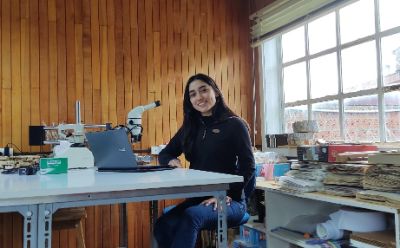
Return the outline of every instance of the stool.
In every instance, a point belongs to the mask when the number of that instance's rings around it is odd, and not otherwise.
[[[79,207],[81,208],[70,208],[60,209],[54,213],[52,220],[52,230],[72,229],[76,229],[77,235],[77,242],[78,248],[86,248],[85,243],[82,219],[87,217],[86,211],[84,207]]]

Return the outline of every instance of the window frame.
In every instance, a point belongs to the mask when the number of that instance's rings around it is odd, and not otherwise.
[[[391,35],[400,33],[400,26],[395,27],[381,32],[379,24],[379,0],[373,0],[374,4],[375,32],[371,35],[367,36],[342,44],[340,42],[340,19],[339,10],[348,5],[358,1],[359,0],[353,0],[340,3],[306,18],[303,22],[290,26],[282,31],[278,34],[264,41],[259,51],[262,55],[261,68],[260,72],[263,80],[260,91],[264,95],[269,95],[271,91],[267,92],[266,89],[275,89],[274,92],[278,92],[280,101],[278,114],[268,114],[268,102],[269,98],[262,96],[262,107],[261,111],[263,131],[262,132],[263,137],[267,134],[284,133],[284,114],[285,108],[303,105],[307,106],[309,121],[312,117],[312,104],[328,101],[338,100],[339,104],[339,111],[340,133],[341,139],[345,141],[344,132],[344,99],[361,96],[374,95],[378,95],[379,125],[379,138],[380,142],[386,142],[386,133],[384,103],[384,94],[393,91],[400,90],[400,85],[396,85],[384,86],[382,72],[382,57],[381,42],[382,38],[387,37]],[[374,41],[376,50],[377,74],[377,87],[375,88],[356,91],[343,94],[342,61],[341,53],[343,49],[350,48],[368,41]],[[317,58],[332,53],[336,53],[337,58],[338,78],[338,94],[311,99],[310,64],[311,59]],[[308,32],[308,23],[333,12],[335,13],[336,29],[336,46],[310,55],[309,49]],[[295,64],[306,61],[307,75],[307,99],[293,102],[285,103],[283,95],[283,71],[285,67]],[[283,34],[302,26],[304,26],[305,52],[305,56],[288,62],[282,63],[282,57],[281,40]],[[271,56],[278,56],[275,67],[279,70],[278,75],[273,87],[264,85],[270,83],[265,69],[267,63],[267,58],[272,53],[266,54],[266,47],[275,42],[277,51]],[[273,127],[269,123],[273,121],[279,123],[279,128]],[[263,138],[263,148],[265,148],[265,139]]]

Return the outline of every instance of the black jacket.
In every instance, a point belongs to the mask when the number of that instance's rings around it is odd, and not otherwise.
[[[210,117],[202,117],[199,120],[199,127],[194,144],[191,158],[189,160],[191,169],[238,175],[244,176],[244,183],[237,183],[230,185],[230,189],[227,193],[232,199],[238,201],[243,200],[246,195],[247,198],[253,190],[255,185],[255,165],[250,138],[248,130],[243,120],[237,117],[230,117],[221,121],[217,121]],[[176,158],[182,154],[183,150],[182,146],[183,142],[183,129],[181,127],[165,148],[159,153],[159,160],[160,164],[168,164],[169,161]]]

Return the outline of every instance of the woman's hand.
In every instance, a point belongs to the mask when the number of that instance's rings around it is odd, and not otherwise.
[[[168,165],[175,167],[181,168],[183,167],[180,160],[176,158],[177,159],[173,159],[168,162]]]
[[[217,210],[217,206],[218,202],[216,198],[214,197],[207,199],[202,202],[201,204],[202,204],[206,206],[213,205],[213,209],[214,211]],[[229,206],[232,200],[233,199],[228,196],[226,196],[226,205]]]

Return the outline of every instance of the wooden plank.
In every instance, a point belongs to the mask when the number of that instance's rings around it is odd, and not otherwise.
[[[29,64],[30,68],[29,70],[30,76],[30,96],[31,94],[30,101],[31,101],[30,105],[31,111],[30,120],[32,125],[37,125],[41,124],[40,115],[40,88],[39,90],[40,83],[39,74],[40,70],[39,66],[40,62],[39,57],[39,7],[38,0],[30,0],[29,3],[29,12],[30,10],[29,19],[29,44],[30,60]],[[35,152],[40,151],[40,147],[32,147],[30,151]]]
[[[103,247],[113,247],[111,242],[110,235],[113,231],[111,228],[111,206],[109,205],[108,205],[101,206],[101,208],[102,213],[101,214],[102,218],[101,221],[102,231],[101,236],[103,241],[102,243]]]
[[[215,78],[215,63],[214,58],[215,54],[214,41],[214,24],[215,26],[214,19],[214,15],[213,0],[207,0],[206,2],[207,12],[206,10],[207,16],[207,51],[208,75],[213,78]]]
[[[221,37],[221,61],[220,59],[221,67],[221,90],[226,102],[228,103],[228,91],[227,72],[227,50],[226,46],[227,42],[226,31],[227,33],[226,24],[226,15],[227,17],[226,9],[226,5],[227,1],[225,0],[221,0],[223,1],[219,1],[220,5],[219,12],[220,17]]]
[[[125,123],[125,102],[124,104],[125,99],[123,71],[123,32],[122,15],[119,13],[122,13],[122,0],[115,0],[114,4],[115,10],[115,27],[114,25],[115,31],[115,65],[116,87],[116,97],[117,103],[116,101],[117,113],[117,124],[121,124]]]
[[[131,43],[130,45],[132,64],[131,70],[132,80],[132,106],[134,107],[140,105],[140,99],[139,64],[139,44],[138,21],[138,5],[137,0],[131,0],[130,3],[130,18],[131,26],[130,35],[131,35],[130,39]]]
[[[83,25],[81,24],[75,24],[75,40],[74,38],[75,44],[75,97],[77,101],[80,101],[81,105],[81,118],[84,119],[84,75],[83,42]]]
[[[173,24],[175,23],[169,17],[167,20],[167,46],[168,56],[167,60],[168,66],[168,74],[167,78],[168,82],[168,93],[169,101],[168,99],[170,110],[169,109],[170,119],[170,133],[171,137],[176,134],[177,128],[177,113],[176,109],[177,104],[176,99],[175,84],[174,57],[176,50],[175,51],[173,31],[174,27]],[[167,14],[173,12],[173,0],[167,0]]]
[[[59,245],[60,248],[70,248],[68,236],[68,230],[66,229],[62,229],[64,230],[60,230]]]
[[[39,0],[39,47],[39,58],[40,64],[39,69],[40,99],[40,103],[39,107],[40,111],[40,122],[46,125],[50,125],[49,109],[50,105],[49,86],[49,36],[48,23],[47,21],[48,17],[47,0]]]
[[[227,102],[229,106],[229,107],[233,109],[235,104],[234,99],[234,94],[233,73],[233,59],[231,59],[232,55],[233,43],[233,27],[232,23],[233,19],[232,14],[233,16],[233,3],[227,3],[226,6],[227,6],[227,10],[226,15],[227,13],[226,22],[226,47],[227,55],[226,53],[227,59],[227,69],[226,80],[228,93],[227,98]]]
[[[107,37],[108,35],[108,31],[106,26],[100,26],[100,67],[101,97],[101,109],[102,115],[101,120],[102,124],[110,121],[109,116],[109,98],[108,87],[109,89],[108,76],[108,41]]]
[[[93,106],[92,104],[93,117],[92,122],[98,124],[101,122],[101,114],[102,108],[101,110],[100,83],[100,54],[99,56],[100,50],[99,39],[100,33],[99,28],[99,15],[98,17],[99,9],[99,5],[98,0],[91,0],[90,13],[90,22],[91,44],[91,57],[92,77],[92,81],[93,91],[96,92],[93,96]]]
[[[103,26],[107,26],[107,0],[99,0],[99,13],[98,15],[99,19],[99,23],[100,27]]]
[[[1,30],[2,34],[1,36],[2,40],[1,45],[2,54],[1,61],[1,67],[2,72],[1,85],[2,93],[1,100],[2,106],[11,106],[11,79],[12,75],[11,68],[11,13],[11,6],[9,1],[2,1],[2,9]],[[12,127],[11,120],[11,107],[2,108],[1,115],[2,128],[1,133],[1,144],[4,146],[12,140],[11,132],[10,131]]]
[[[234,88],[234,101],[235,103],[234,110],[236,113],[240,110],[241,106],[240,97],[240,68],[239,70],[240,62],[240,49],[239,45],[240,33],[239,25],[240,27],[240,21],[238,13],[240,12],[240,7],[241,7],[239,2],[234,2],[234,22],[233,27],[234,25],[233,36],[233,50],[234,72],[233,80]]]
[[[161,93],[161,97],[162,121],[163,125],[162,130],[162,143],[168,142],[171,136],[170,128],[169,111],[169,105],[172,104],[168,102],[169,98],[168,93],[168,86],[169,82],[167,77],[168,73],[168,67],[167,63],[168,59],[167,46],[167,0],[160,0],[160,50],[162,51],[161,56],[161,76],[162,80],[161,85],[162,89]]]
[[[74,12],[75,10],[74,1],[66,1],[65,4],[66,12],[65,10],[66,16],[66,29],[65,27],[66,33],[66,76],[67,98],[67,123],[74,123],[77,121],[75,115],[75,104],[77,100],[76,89],[76,64],[75,29],[75,21]]]
[[[201,27],[201,13],[199,17],[195,14],[197,16],[193,19],[194,21],[194,30],[192,38],[194,39],[194,61],[193,61],[195,65],[195,73],[207,73],[203,70],[202,66],[201,61],[201,46],[202,46],[201,42],[201,38],[200,36],[202,32]],[[200,1],[193,1],[195,13],[199,12],[201,6]]]
[[[202,2],[200,5],[200,19],[199,17],[200,25],[200,30],[201,30],[199,34],[200,46],[201,70],[201,71],[206,74],[208,73],[208,69],[207,48],[207,36],[208,34],[203,30],[207,30],[207,15],[206,10],[207,12],[207,7],[206,2]]]
[[[114,1],[107,1],[107,20],[108,26],[107,24],[108,30],[107,34],[108,36],[108,64],[109,96],[109,120],[114,125],[118,124],[117,117],[117,110],[116,103],[117,105],[116,87],[115,54],[115,40],[114,27],[115,19]]]
[[[155,99],[161,101],[162,97],[161,74],[161,61],[160,38],[160,32],[154,32],[154,67],[153,65],[154,71],[154,83]],[[153,145],[158,145],[163,144],[163,138],[162,119],[163,111],[162,113],[163,108],[159,107],[153,110],[155,123],[155,143],[151,144]],[[160,103],[163,104],[165,103]]]
[[[95,207],[93,206],[89,207],[86,207],[87,219],[86,217],[85,224],[85,239],[86,247],[98,247],[96,242],[95,231],[96,226],[95,217]]]
[[[125,108],[125,118],[123,123],[127,122],[125,121],[128,111],[132,109],[132,99],[133,95],[132,88],[133,90],[132,83],[132,70],[131,47],[131,42],[130,40],[131,36],[130,31],[131,33],[130,8],[130,0],[122,0],[122,17],[123,15],[122,24],[122,38],[123,60],[123,75],[124,87],[125,95],[124,93],[125,102],[124,100]]]
[[[58,118],[58,102],[59,98],[58,95],[57,72],[57,29],[55,21],[49,21],[48,25],[49,27],[49,84],[49,98],[50,104],[49,108],[50,112],[50,123],[58,123],[59,119]],[[49,15],[54,15],[53,13]]]
[[[146,67],[147,89],[147,101],[143,104],[146,104],[154,101],[154,93],[155,95],[154,87],[153,56],[153,17],[152,19],[153,10],[152,1],[145,1],[145,9],[146,35],[146,44],[145,49],[147,50],[146,55]],[[144,134],[142,138],[142,148],[149,148],[150,146],[155,144],[155,126],[154,111],[148,111],[143,114],[144,120],[143,124],[144,130]]]
[[[220,90],[222,90],[221,85],[222,80],[221,79],[221,26],[220,21],[221,23],[220,15],[221,15],[219,3],[221,1],[213,1],[214,15],[214,23],[215,21],[214,30],[214,42],[215,62],[215,75],[214,79]]]
[[[12,217],[13,225],[12,223],[13,235],[13,248],[22,248],[23,246],[23,239],[21,238],[23,234],[23,220],[22,216],[18,213],[11,213]]]
[[[57,51],[57,75],[56,82],[57,80],[58,102],[58,122],[64,122],[69,123],[68,116],[68,107],[74,109],[74,106],[68,106],[67,101],[68,95],[66,77],[66,56],[67,58],[66,49],[66,19],[65,12],[66,8],[64,0],[57,0],[56,3],[57,12],[56,19],[56,29]],[[75,117],[74,119],[69,121],[75,121]]]
[[[52,232],[52,237],[51,241],[52,247],[56,248],[60,247],[60,231],[56,231]]]
[[[138,1],[138,18],[139,48],[139,71],[140,93],[140,104],[147,104],[147,86],[148,82],[147,77],[147,53],[146,30],[146,22],[145,3],[141,1]],[[145,129],[144,138],[139,147],[147,147],[148,145],[147,141],[149,140]],[[143,127],[147,127],[147,122],[146,115],[142,115],[142,123]]]
[[[12,56],[11,63],[11,94],[12,92],[11,105],[7,108],[11,108],[11,118],[10,122],[11,126],[11,131],[12,135],[10,140],[6,141],[9,143],[12,143],[21,148],[21,143],[22,139],[21,134],[22,125],[21,120],[22,115],[21,106],[22,97],[21,72],[21,29],[20,6],[20,1],[11,1],[11,52]]]
[[[92,69],[92,51],[91,23],[90,0],[83,0],[82,8],[83,20],[83,66],[84,70],[83,79],[83,104],[80,106],[83,106],[83,111],[81,111],[83,114],[82,118],[84,123],[93,123],[93,92]]]
[[[120,207],[119,209],[120,204],[113,204],[115,205],[111,205],[111,228],[112,232],[111,233],[111,238],[110,236],[112,246],[110,247],[119,247],[119,233],[121,230],[119,229],[120,217],[119,215],[120,211]]]
[[[29,35],[29,18],[25,18],[21,18],[21,118],[21,145],[20,147],[22,151],[30,151],[29,146],[29,137],[28,128],[30,124],[31,120],[31,93],[32,95],[30,84],[30,65],[29,50],[30,46]],[[22,0],[21,3],[21,7],[23,6],[26,8],[30,6],[27,3],[28,0]],[[26,9],[21,8],[21,13],[24,12],[26,13]],[[29,8],[28,11],[29,14]]]

